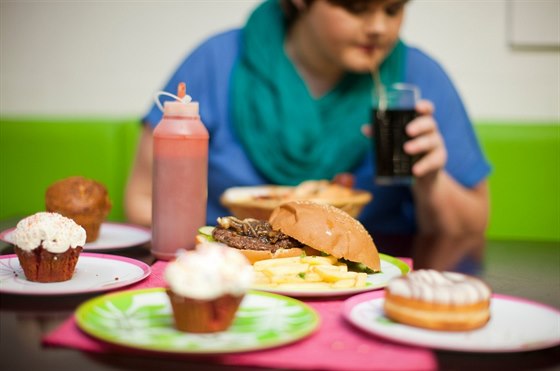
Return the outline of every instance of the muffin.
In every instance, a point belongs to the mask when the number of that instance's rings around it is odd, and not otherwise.
[[[74,176],[56,182],[49,186],[45,194],[46,210],[50,212],[55,212],[72,219],[86,230],[86,242],[92,242],[98,239],[101,225],[109,213],[112,206],[106,187],[102,184],[96,181],[79,176]]]
[[[167,293],[169,297],[173,313],[175,328],[181,331],[195,333],[208,333],[224,331],[231,325],[241,302],[253,279],[253,268],[244,256],[239,252],[219,243],[206,242],[196,246],[194,250],[182,250],[174,261],[170,262],[165,271],[165,279],[168,284]]]
[[[385,290],[384,311],[388,318],[400,323],[434,330],[453,331],[463,331],[472,330],[483,326],[490,320],[490,309],[491,291],[489,287],[478,278],[455,272],[442,272],[434,270],[418,270],[391,280]]]
[[[17,225],[13,235],[13,239],[16,254],[27,279],[36,282],[58,282],[70,280],[73,276],[76,265],[86,239],[86,231],[72,220],[56,213],[39,212],[20,221]]]

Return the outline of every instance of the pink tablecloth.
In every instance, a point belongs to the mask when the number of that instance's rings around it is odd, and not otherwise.
[[[208,358],[209,361],[226,365],[248,366],[310,370],[427,370],[438,368],[433,354],[429,349],[411,347],[392,343],[362,332],[346,322],[342,315],[343,298],[338,300],[306,300],[306,302],[318,312],[321,318],[321,324],[319,330],[304,340],[277,348],[253,352]],[[103,353],[138,353],[138,351],[117,347],[97,340],[84,333],[77,327],[74,317],[71,317],[58,328],[43,338],[43,345],[74,348],[84,351]],[[163,272],[166,262],[157,262],[152,267],[152,274],[145,280],[126,289],[135,289],[157,287],[164,287]]]

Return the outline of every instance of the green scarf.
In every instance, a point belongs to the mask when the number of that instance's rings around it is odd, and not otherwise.
[[[270,0],[265,2],[254,11],[243,30],[241,55],[233,70],[231,93],[232,120],[237,135],[255,166],[272,184],[295,185],[310,179],[331,179],[338,173],[351,171],[362,159],[371,142],[361,133],[361,126],[371,121],[371,104],[372,80],[370,74],[347,74],[329,93],[318,99],[312,96],[295,68],[284,52],[285,21],[278,0]],[[381,79],[386,85],[403,80],[405,47],[400,41],[381,66]]]

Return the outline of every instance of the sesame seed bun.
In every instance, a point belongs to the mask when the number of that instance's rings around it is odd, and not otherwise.
[[[279,230],[311,248],[332,255],[338,259],[342,258],[354,262],[361,263],[376,272],[380,271],[380,260],[378,252],[372,238],[362,224],[347,213],[333,206],[306,201],[296,201],[283,204],[274,209],[268,221],[274,229]]]

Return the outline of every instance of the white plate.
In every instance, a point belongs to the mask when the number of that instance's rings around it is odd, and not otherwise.
[[[369,274],[367,278],[367,286],[360,288],[336,289],[326,289],[314,290],[293,288],[293,285],[289,288],[280,288],[264,285],[254,286],[252,289],[290,296],[301,297],[332,297],[337,296],[352,295],[382,288],[386,286],[390,279],[406,274],[410,271],[410,267],[403,261],[391,256],[383,254],[379,254],[381,262],[381,273]]]
[[[384,298],[384,292],[377,292],[360,295],[346,300],[344,304],[344,315],[347,320],[359,328],[371,334],[397,342],[437,349],[468,352],[518,352],[536,350],[560,345],[560,311],[546,305],[520,298],[496,294],[493,295],[490,308],[491,314],[491,319],[484,327],[470,331],[454,332],[438,331],[418,328],[394,322],[385,317],[383,308]]]
[[[16,254],[0,256],[0,292],[13,294],[36,295],[58,295],[87,293],[111,290],[129,285],[144,279],[151,273],[151,268],[146,264],[140,261],[124,257],[104,254],[82,253],[79,258],[73,278],[67,281],[52,283],[43,283],[27,281]]]
[[[85,243],[84,250],[93,251],[119,249],[141,245],[150,241],[151,237],[151,232],[149,228],[128,224],[120,223],[106,222],[101,225],[99,237],[95,242]],[[11,228],[0,233],[0,239],[8,243],[13,244],[12,234],[15,228]]]

